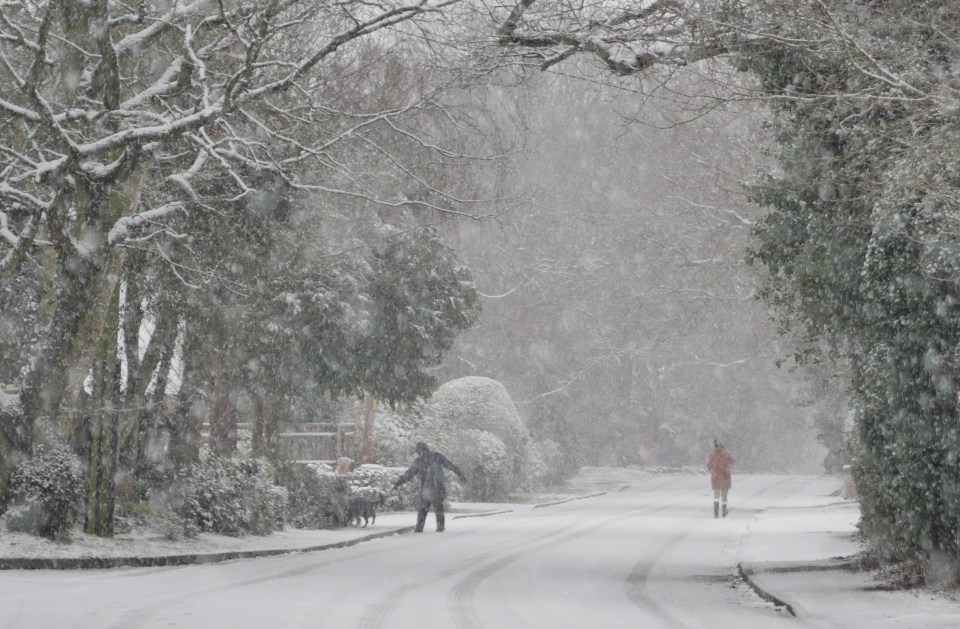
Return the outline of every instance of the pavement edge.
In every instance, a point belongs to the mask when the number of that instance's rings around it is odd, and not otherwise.
[[[412,532],[414,527],[406,526],[347,540],[310,547],[200,553],[139,557],[87,557],[65,558],[0,558],[0,570],[39,570],[46,569],[61,570],[84,569],[104,569],[124,567],[160,567],[217,563],[232,560],[314,552],[348,547],[371,540]]]
[[[797,617],[796,611],[791,604],[760,586],[753,577],[755,571],[751,568],[744,566],[743,562],[738,562],[737,567],[740,576],[760,598],[769,602],[775,606],[785,608],[793,617]]]

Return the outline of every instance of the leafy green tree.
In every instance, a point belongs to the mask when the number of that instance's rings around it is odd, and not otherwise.
[[[852,404],[857,420],[856,472],[860,486],[863,525],[885,557],[922,559],[927,577],[937,580],[957,571],[957,492],[960,476],[955,443],[960,432],[956,393],[960,378],[957,350],[960,337],[957,249],[955,189],[960,180],[953,173],[956,131],[937,94],[956,88],[954,79],[941,80],[933,67],[957,56],[954,37],[960,27],[960,15],[945,2],[879,2],[855,11],[840,3],[818,3],[802,15],[820,19],[823,44],[803,47],[770,43],[768,51],[742,57],[743,67],[757,74],[767,95],[784,97],[775,101],[781,173],[765,178],[754,187],[755,198],[772,211],[755,229],[760,242],[753,255],[770,271],[765,294],[807,338],[798,350],[801,358],[814,355],[822,339],[851,362]],[[800,20],[780,23],[777,34],[812,36]]]

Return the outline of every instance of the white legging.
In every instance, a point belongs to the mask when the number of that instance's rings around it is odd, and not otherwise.
[[[727,496],[729,489],[722,489],[713,491],[714,495],[714,501],[722,500],[723,504],[727,502]]]

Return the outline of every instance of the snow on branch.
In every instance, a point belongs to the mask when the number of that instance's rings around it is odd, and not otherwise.
[[[824,101],[838,98],[861,101],[937,102],[951,111],[959,91],[952,81],[945,81],[940,66],[928,68],[921,74],[907,67],[916,52],[916,45],[891,38],[888,27],[902,19],[896,7],[874,2],[854,11],[840,0],[805,0],[797,2],[664,0],[633,3],[620,0],[604,0],[586,5],[568,0],[517,0],[500,22],[498,32],[499,44],[522,58],[537,61],[544,70],[576,56],[589,56],[601,61],[614,76],[641,75],[658,66],[682,67],[713,58],[735,55],[764,55],[790,49],[798,55],[842,59],[852,75],[848,85],[834,94],[817,94]],[[957,36],[941,24],[948,22],[937,17],[937,9],[929,9],[929,23],[906,25],[902,29],[926,33],[946,49],[955,49]],[[770,99],[810,99],[802,90],[787,91]]]
[[[185,209],[184,203],[179,202],[172,202],[151,210],[147,210],[138,214],[131,216],[123,217],[116,221],[113,226],[109,231],[107,240],[109,245],[113,245],[118,243],[127,238],[131,230],[144,225],[154,223],[174,213]]]
[[[403,0],[381,4],[361,0],[242,2],[221,3],[198,0],[164,3],[85,2],[69,5],[51,0],[36,0],[30,3],[6,3],[0,22],[0,84],[12,86],[0,96],[0,155],[0,203],[18,210],[7,217],[0,239],[7,266],[25,245],[24,234],[46,233],[62,257],[90,255],[83,242],[97,242],[108,248],[171,238],[180,218],[195,209],[222,213],[231,204],[243,203],[273,185],[286,184],[286,192],[319,191],[377,206],[404,209],[415,207],[476,218],[483,212],[463,212],[461,206],[485,202],[451,190],[424,173],[424,164],[484,159],[448,148],[415,122],[444,109],[424,85],[401,85],[387,98],[343,94],[357,68],[381,81],[379,65],[409,38],[428,38],[429,29],[402,27],[404,22],[443,22],[439,17],[462,0]],[[97,247],[96,255],[113,255]]]
[[[724,49],[718,47],[716,38],[702,39],[698,36],[701,20],[699,15],[700,3],[675,0],[655,0],[639,4],[610,2],[584,8],[553,0],[519,0],[499,27],[498,35],[501,45],[519,49],[520,53],[539,57],[544,70],[577,54],[592,54],[603,62],[613,73],[623,76],[640,73],[657,64],[685,65],[695,60],[724,53]]]

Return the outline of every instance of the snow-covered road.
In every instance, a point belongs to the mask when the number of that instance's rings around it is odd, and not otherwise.
[[[735,576],[740,541],[758,510],[781,503],[806,485],[809,478],[778,476],[735,476],[729,518],[714,520],[707,478],[700,476],[660,476],[606,495],[488,517],[448,519],[447,532],[433,533],[433,515],[428,520],[428,532],[383,538],[347,548],[314,553],[187,567],[82,571],[9,571],[0,573],[0,627],[7,629],[157,629],[178,628],[272,629],[328,627],[332,629],[479,628],[547,628],[644,627],[732,629],[796,627],[799,621],[763,602]]]

